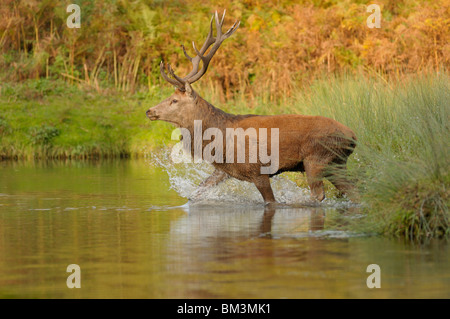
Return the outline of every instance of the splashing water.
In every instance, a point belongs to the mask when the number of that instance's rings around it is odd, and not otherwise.
[[[204,180],[214,171],[214,167],[210,164],[204,161],[200,163],[188,163],[181,161],[191,157],[186,153],[171,155],[171,149],[166,148],[158,153],[152,153],[150,157],[150,165],[161,167],[167,172],[172,189],[176,191],[182,197],[190,198],[200,183]],[[232,178],[230,178],[218,185],[205,190],[195,202],[205,204],[206,203],[221,202],[249,204],[263,204],[262,197],[254,184]],[[298,187],[296,183],[288,179],[282,175],[278,175],[271,178],[271,184],[276,200],[281,203],[290,204],[312,204],[309,189]],[[319,206],[332,206],[337,208],[355,206],[350,200],[339,200],[331,198],[326,198]],[[173,156],[180,163],[175,163],[170,156]],[[319,204],[314,203],[316,207]]]

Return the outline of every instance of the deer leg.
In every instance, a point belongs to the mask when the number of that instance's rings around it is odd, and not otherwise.
[[[325,198],[325,195],[323,181],[323,175],[324,165],[321,163],[305,159],[304,162],[305,172],[307,177],[307,181],[310,187],[311,193],[312,198],[316,200],[321,201]]]
[[[204,188],[209,187],[213,187],[217,185],[229,177],[229,175],[223,171],[216,169],[215,169],[213,173],[198,186]]]
[[[270,180],[268,175],[262,175],[257,178],[254,182],[255,185],[260,192],[266,204],[275,203],[276,203],[276,201],[270,184]]]
[[[221,170],[215,169],[213,173],[200,184],[199,186],[193,193],[190,197],[190,199],[198,199],[203,192],[207,189],[213,187],[217,185],[229,177],[229,175]]]

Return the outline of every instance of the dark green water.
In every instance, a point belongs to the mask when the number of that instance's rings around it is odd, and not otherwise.
[[[289,208],[266,210],[260,205],[249,204],[231,205],[218,202],[207,205],[187,205],[187,200],[171,190],[167,173],[142,161],[124,161],[78,162],[0,162],[0,297],[51,298],[339,298],[450,298],[450,249],[448,243],[437,241],[421,246],[379,237],[357,236],[335,229],[329,223],[330,216],[351,213],[333,208]],[[69,264],[78,264],[81,269],[81,289],[69,289],[65,282],[70,274],[65,271]],[[381,271],[381,288],[369,289],[365,282],[370,274],[365,271],[369,264],[379,264]]]

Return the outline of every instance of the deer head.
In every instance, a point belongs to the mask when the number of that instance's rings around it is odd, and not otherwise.
[[[171,77],[166,74],[163,61],[161,61],[160,68],[160,73],[165,80],[174,86],[176,90],[174,94],[157,105],[149,109],[146,113],[150,120],[162,120],[173,124],[180,127],[185,127],[192,123],[193,119],[201,119],[195,115],[202,111],[198,101],[202,100],[192,88],[191,84],[199,80],[206,72],[212,58],[224,40],[231,36],[239,26],[240,22],[236,21],[230,29],[225,33],[221,32],[225,16],[225,11],[220,21],[217,10],[210,21],[210,29],[206,39],[200,50],[198,50],[193,41],[193,48],[197,55],[194,58],[188,55],[184,46],[181,46],[186,57],[192,64],[192,70],[184,77],[177,76],[170,65],[166,66]],[[215,22],[217,36],[213,36],[213,20]],[[200,70],[200,62],[202,62],[202,66]],[[209,53],[205,52],[210,48]]]

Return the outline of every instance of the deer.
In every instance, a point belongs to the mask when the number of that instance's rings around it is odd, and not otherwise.
[[[184,128],[193,135],[195,130],[194,122],[201,120],[201,134],[209,128],[217,128],[223,131],[230,128],[246,130],[256,129],[257,143],[266,143],[268,151],[273,152],[276,145],[278,153],[277,170],[262,174],[262,168],[269,165],[258,157],[256,161],[249,161],[252,155],[249,148],[250,136],[245,136],[244,145],[236,143],[233,148],[243,147],[246,152],[244,161],[237,162],[235,153],[235,161],[213,161],[214,172],[202,183],[189,199],[196,200],[208,187],[214,187],[230,177],[243,181],[253,183],[259,191],[266,205],[278,205],[269,181],[271,177],[284,172],[298,172],[305,173],[311,196],[314,202],[324,200],[325,196],[323,179],[327,179],[337,188],[339,196],[350,195],[354,188],[346,173],[347,160],[355,148],[357,139],[355,133],[348,127],[333,119],[321,116],[286,114],[279,115],[229,114],[207,102],[192,88],[192,84],[197,81],[205,74],[212,59],[224,40],[230,37],[239,27],[241,21],[236,21],[227,32],[223,33],[222,28],[226,12],[225,10],[220,20],[216,10],[211,19],[209,31],[202,47],[198,50],[194,42],[192,43],[196,56],[190,57],[183,44],[181,47],[185,56],[192,63],[192,70],[184,77],[177,76],[169,63],[167,66],[168,74],[163,60],[160,64],[160,73],[163,79],[174,86],[175,92],[169,97],[146,111],[147,117],[152,121],[158,120],[168,122],[179,128]],[[261,129],[271,130],[266,136],[261,139]],[[274,142],[272,138],[275,128],[278,134],[278,140]],[[202,149],[207,146],[208,141],[204,140],[201,145]],[[187,150],[194,156],[194,146]],[[213,35],[213,22],[215,22],[216,36]],[[225,145],[228,137],[222,136]],[[227,153],[224,145],[222,154]]]

